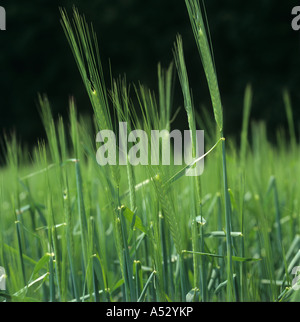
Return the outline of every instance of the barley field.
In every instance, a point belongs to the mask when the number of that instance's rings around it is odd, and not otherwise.
[[[240,102],[243,118],[238,138],[227,137],[223,127],[223,116],[226,112],[222,105],[211,41],[205,11],[197,0],[186,0],[186,5],[199,54],[207,82],[211,101],[211,105],[206,108],[214,113],[199,113],[191,93],[200,84],[190,84],[184,54],[184,40],[179,34],[174,41],[174,61],[168,66],[158,65],[157,73],[158,83],[157,89],[150,89],[142,84],[128,84],[125,77],[104,79],[96,34],[91,25],[77,9],[70,13],[61,8],[61,22],[90,101],[90,119],[77,114],[75,99],[70,98],[68,120],[51,114],[51,100],[44,95],[39,95],[39,111],[47,137],[46,141],[38,141],[32,153],[18,143],[17,134],[6,135],[3,144],[6,154],[6,165],[0,171],[0,264],[5,270],[0,277],[6,284],[0,291],[0,301],[73,302],[85,301],[108,302],[245,302],[253,301],[270,302],[299,301],[300,297],[297,274],[300,261],[300,181],[300,149],[295,129],[298,125],[293,117],[293,106],[288,90],[282,92],[282,107],[286,112],[287,132],[280,128],[273,131],[273,140],[268,139],[266,122],[250,122],[253,92],[250,83],[245,89],[244,101]],[[116,164],[98,165],[96,154],[100,146],[95,135],[101,130],[110,130],[117,133],[119,122],[126,122],[128,133],[135,129],[141,129],[150,136],[151,130],[171,130],[179,105],[185,110],[192,141],[192,154],[196,153],[196,130],[204,130],[205,154],[189,165],[132,164],[126,152],[124,165]],[[172,85],[176,78],[182,88],[182,102],[172,101]],[[204,160],[204,170],[201,176],[188,176],[184,174]],[[135,142],[128,142],[128,148],[132,148]]]

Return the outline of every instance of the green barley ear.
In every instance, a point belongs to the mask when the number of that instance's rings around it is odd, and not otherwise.
[[[248,130],[250,113],[251,109],[253,93],[252,92],[252,88],[250,84],[248,84],[245,90],[244,101],[244,107],[243,118],[241,136],[240,154],[240,158],[242,166],[243,168],[245,165],[246,158],[247,140]]]
[[[188,76],[184,56],[182,38],[178,34],[175,45],[174,54],[175,62],[182,91],[184,99],[184,106],[187,114],[188,120],[189,128],[191,132],[193,155],[194,157],[196,154],[196,128],[194,111],[191,93],[190,90]]]
[[[170,128],[170,121],[172,102],[172,98],[173,72],[173,63],[171,63],[168,68],[169,69],[165,70],[162,68],[161,64],[158,65],[158,83],[159,97],[160,119],[161,124],[160,128],[169,130]]]
[[[95,114],[97,130],[112,130],[113,128],[109,107],[102,66],[99,53],[97,38],[92,26],[90,28],[84,17],[79,14],[78,10],[74,7],[73,16],[73,24],[71,23],[65,10],[61,9],[61,22],[74,56],[83,81],[90,99]],[[111,166],[111,172],[115,183],[118,188],[120,182],[120,171],[118,166],[116,165]]]
[[[223,115],[221,99],[219,89],[216,72],[213,60],[213,56],[211,48],[209,45],[206,29],[203,19],[200,5],[198,0],[185,0],[194,35],[200,55],[204,69],[210,93],[214,114],[215,120],[221,133],[223,129]]]
[[[297,143],[295,130],[294,123],[293,111],[291,101],[290,94],[287,89],[284,89],[283,94],[283,99],[285,107],[288,124],[289,133],[292,147],[295,148]]]
[[[79,15],[78,10],[74,7],[73,16],[73,26],[71,23],[65,11],[61,9],[62,25],[76,61],[79,70],[96,116],[99,129],[111,129],[112,125],[109,110],[107,95],[99,52],[97,39],[92,27],[90,28],[84,17]]]
[[[78,129],[77,110],[75,104],[75,102],[73,98],[72,97],[69,101],[69,110],[70,126],[71,142],[72,140],[73,149],[75,156],[76,160],[80,158],[80,149]]]
[[[52,115],[51,108],[48,98],[46,95],[40,95],[38,96],[40,112],[41,117],[46,133],[50,150],[51,156],[53,160],[56,164],[59,164],[61,160],[60,156],[56,130],[55,125],[55,123]]]

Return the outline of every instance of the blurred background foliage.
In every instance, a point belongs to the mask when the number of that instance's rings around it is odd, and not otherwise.
[[[59,6],[66,8],[71,15],[73,4],[92,22],[98,36],[102,61],[108,86],[110,81],[109,70],[109,60],[111,61],[113,76],[126,74],[128,82],[142,83],[157,91],[157,65],[160,61],[164,67],[168,67],[173,58],[172,50],[177,32],[183,36],[185,55],[196,109],[201,113],[202,109],[207,107],[211,112],[208,90],[185,6],[184,0],[80,0],[41,0],[35,1],[11,0],[1,2],[1,6],[5,7],[7,16],[7,31],[0,33],[0,112],[0,128],[8,132],[15,129],[22,142],[32,144],[45,135],[37,108],[37,93],[48,94],[55,115],[67,116],[69,96],[74,95],[80,113],[92,113],[78,70],[60,23]],[[291,11],[298,1],[262,0],[247,1],[235,0],[208,0],[206,5],[224,109],[226,135],[236,135],[240,132],[244,91],[247,83],[252,83],[254,95],[251,120],[263,120],[267,123],[270,139],[275,137],[274,128],[287,125],[282,96],[282,88],[288,88],[291,94],[296,125],[299,119],[300,86],[300,32],[293,31],[291,27]],[[178,81],[176,77],[173,112],[183,103]],[[176,119],[175,128],[187,128],[184,111]]]

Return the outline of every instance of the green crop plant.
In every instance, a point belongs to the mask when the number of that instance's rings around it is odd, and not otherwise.
[[[251,122],[252,86],[247,84],[242,104],[243,118],[239,140],[226,136],[223,119],[223,109],[205,8],[198,0],[185,0],[187,11],[202,64],[207,85],[214,119],[209,118],[208,107],[201,108],[192,98],[192,86],[200,86],[190,83],[184,52],[184,40],[179,34],[174,41],[174,61],[164,68],[160,63],[157,70],[158,82],[157,92],[142,84],[128,84],[125,77],[113,77],[107,82],[104,77],[96,33],[93,28],[75,8],[71,19],[65,10],[61,9],[61,22],[91,104],[91,118],[78,115],[74,97],[69,100],[69,119],[56,118],[51,111],[51,99],[39,94],[39,110],[46,134],[46,141],[39,141],[31,154],[19,144],[15,134],[5,136],[2,143],[6,153],[6,164],[0,171],[0,265],[5,271],[6,288],[0,291],[0,301],[91,302],[168,302],[296,301],[300,298],[295,284],[294,267],[299,266],[300,226],[299,216],[300,168],[298,160],[300,152],[296,134],[291,98],[287,89],[283,91],[283,106],[286,110],[288,131],[286,136],[281,129],[274,134],[278,141],[274,145],[268,140],[265,122]],[[165,139],[170,140],[170,132],[180,104],[184,109],[191,137],[193,162],[183,165],[145,162],[151,159],[153,146],[161,154]],[[162,136],[150,146],[133,137],[133,131],[139,129],[150,138],[153,130],[159,130]],[[129,138],[125,148],[122,142],[102,141],[98,133],[104,130]],[[101,146],[107,147],[106,160],[122,159],[122,163],[99,165],[97,154]],[[197,156],[197,129],[205,131],[205,154]],[[174,82],[177,78],[180,85],[183,102],[173,102]],[[192,170],[205,158],[205,168],[201,176],[185,176]],[[140,161],[134,164],[133,157]]]

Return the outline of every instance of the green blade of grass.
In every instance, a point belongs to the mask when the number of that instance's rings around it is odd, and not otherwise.
[[[296,138],[296,134],[295,130],[293,113],[290,95],[287,89],[286,88],[283,92],[283,99],[286,111],[286,114],[288,123],[289,133],[291,141],[291,146],[295,149],[297,143]]]
[[[146,293],[150,283],[155,275],[156,273],[156,271],[153,271],[150,275],[144,287],[144,288],[141,293],[139,298],[138,298],[137,302],[141,302],[143,299]]]
[[[166,182],[166,184],[171,184],[173,183],[185,175],[187,171],[193,167],[196,163],[200,161],[204,158],[211,152],[216,148],[221,141],[225,140],[224,138],[220,138],[214,146],[207,152],[195,160],[191,163],[187,165],[182,169],[179,171],[169,179]]]
[[[196,252],[184,250],[183,253],[188,253],[195,254],[199,255],[204,256],[215,258],[220,258],[227,259],[227,256],[220,255],[216,254],[208,253]],[[249,258],[234,256],[232,256],[232,260],[234,261],[241,262],[256,262],[262,260],[259,258]]]

